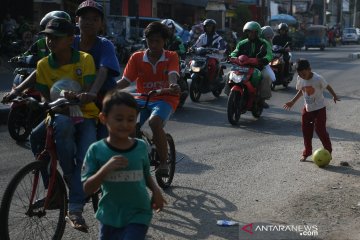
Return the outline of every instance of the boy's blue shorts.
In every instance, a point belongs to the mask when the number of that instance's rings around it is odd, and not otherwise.
[[[152,116],[158,116],[162,119],[164,127],[173,112],[173,110],[170,104],[164,101],[160,100],[159,101],[151,102],[148,103],[147,109],[142,109],[140,113],[140,121],[141,127],[145,122],[146,120]],[[136,99],[137,103],[138,103],[139,107],[141,107],[145,105],[146,101],[141,99]]]

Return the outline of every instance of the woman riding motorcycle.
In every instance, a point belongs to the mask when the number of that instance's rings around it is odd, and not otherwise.
[[[265,99],[270,99],[271,95],[271,76],[272,74],[269,69],[265,67],[273,58],[271,46],[266,40],[260,38],[261,32],[261,27],[258,22],[253,21],[249,21],[244,26],[243,31],[247,36],[247,38],[241,41],[237,44],[236,48],[230,55],[230,57],[237,57],[241,55],[245,55],[250,58],[255,58],[259,52],[262,52],[260,48],[266,49],[266,54],[259,60],[260,66],[257,67],[261,70],[262,76],[262,80],[259,87],[260,89],[260,96],[262,99],[263,107],[268,109],[268,105],[265,103]]]
[[[216,21],[212,19],[206,19],[203,23],[205,32],[202,34],[200,36],[192,48],[202,47],[209,48],[216,48],[220,50],[226,50],[226,44],[224,40],[220,35],[216,33]],[[210,58],[209,61],[209,73],[208,71],[210,83],[215,83],[217,74],[218,73],[220,68],[219,65],[219,61],[215,58]]]

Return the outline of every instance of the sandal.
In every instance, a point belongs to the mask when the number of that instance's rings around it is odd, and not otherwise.
[[[77,230],[87,233],[88,231],[88,227],[85,222],[85,220],[82,215],[82,212],[68,212],[67,217],[66,215],[65,219],[71,226],[72,227]]]
[[[305,162],[307,160],[307,156],[303,156],[300,158],[300,162]]]

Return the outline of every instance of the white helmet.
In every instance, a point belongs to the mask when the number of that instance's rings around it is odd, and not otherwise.
[[[71,91],[76,93],[80,93],[82,88],[78,82],[70,79],[63,79],[56,81],[53,85],[50,90],[50,97],[52,101],[53,101],[61,97],[62,97],[62,91]]]
[[[274,33],[273,29],[269,26],[265,26],[261,28],[261,36],[266,39],[272,39],[274,37]]]
[[[175,22],[171,19],[165,19],[160,22],[165,25],[169,28],[175,28]]]

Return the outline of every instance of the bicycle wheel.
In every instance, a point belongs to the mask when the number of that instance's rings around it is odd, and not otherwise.
[[[12,179],[6,189],[1,203],[0,212],[0,233],[1,239],[9,240],[32,239],[61,239],[65,228],[65,216],[67,209],[67,195],[65,185],[59,172],[56,172],[56,184],[55,186],[56,206],[48,207],[53,210],[44,209],[44,199],[47,191],[42,180],[41,171],[46,170],[47,163],[43,162],[37,161],[29,164],[22,168]],[[28,202],[34,193],[33,203]]]
[[[175,145],[172,137],[170,134],[166,133],[166,137],[168,146],[168,158],[167,163],[169,167],[169,176],[167,177],[160,176],[156,175],[156,179],[159,186],[164,189],[165,188],[169,187],[171,185],[174,175],[175,171],[176,159]],[[156,161],[159,162],[160,162],[158,155],[157,153],[156,155]]]

